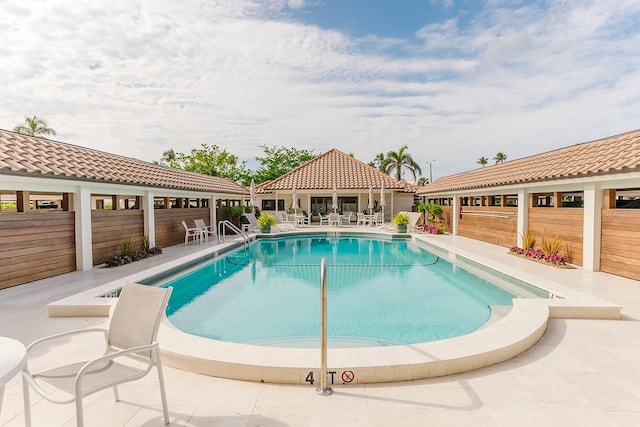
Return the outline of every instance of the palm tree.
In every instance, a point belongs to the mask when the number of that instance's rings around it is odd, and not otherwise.
[[[394,170],[396,179],[400,180],[402,179],[403,169],[409,170],[413,176],[414,181],[416,178],[416,173],[421,174],[421,167],[415,162],[407,151],[408,145],[404,144],[397,152],[393,151],[389,151],[380,165],[380,170],[389,175],[391,175]]]
[[[495,160],[495,164],[502,163],[507,159],[507,155],[501,152],[498,152],[494,158],[492,159]]]
[[[177,157],[175,152],[172,148],[162,153],[163,154],[163,158],[162,156],[161,162],[166,164],[170,164],[175,161]]]
[[[56,131],[48,126],[45,120],[41,119],[36,116],[31,117],[25,117],[25,124],[16,125],[14,128],[14,132],[26,135],[33,136],[41,136],[56,135]]]
[[[381,153],[377,154],[373,161],[368,162],[369,166],[370,166],[375,168],[379,170],[381,170],[381,166],[384,159],[385,158],[384,153]]]
[[[483,156],[479,158],[477,162],[479,164],[483,167],[488,164],[488,159],[484,156]]]

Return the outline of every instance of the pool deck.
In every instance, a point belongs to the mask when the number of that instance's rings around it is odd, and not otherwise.
[[[534,277],[543,282],[557,285],[561,294],[576,292],[622,307],[620,320],[580,319],[551,317],[540,340],[527,351],[506,361],[481,369],[437,378],[391,383],[333,385],[334,394],[327,397],[315,395],[313,385],[280,385],[232,380],[206,376],[167,367],[165,372],[172,425],[203,426],[265,426],[378,426],[401,425],[560,426],[634,426],[640,424],[640,282],[601,273],[589,273],[580,269],[560,270],[508,255],[505,248],[455,236],[431,236],[456,251],[485,258],[521,275]],[[48,304],[138,273],[142,270],[161,266],[204,249],[204,245],[168,247],[163,255],[115,269],[95,269],[67,274],[0,291],[0,335],[12,337],[26,343],[42,336],[70,329],[106,325],[109,320],[103,317],[48,317]],[[85,399],[86,425],[124,426],[162,425],[158,391],[152,375],[143,380],[120,387],[121,403],[114,402],[108,390]],[[36,399],[32,392],[34,426],[75,425],[73,405],[56,405]],[[20,380],[18,376],[7,384],[0,420],[0,426],[24,426]]]

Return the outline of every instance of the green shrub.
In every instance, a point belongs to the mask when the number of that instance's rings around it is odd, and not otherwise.
[[[409,223],[409,217],[407,213],[401,212],[399,212],[395,214],[395,215],[392,219],[392,223],[397,226],[407,226]]]
[[[257,219],[257,223],[259,227],[271,227],[275,225],[276,224],[276,220],[275,216],[270,214],[266,212],[262,212],[258,218]]]
[[[145,253],[149,253],[150,249],[150,242],[149,238],[147,234],[146,233],[143,237],[142,246],[143,250]]]
[[[133,253],[134,249],[134,244],[131,237],[129,236],[128,236],[124,239],[123,239],[120,245],[120,249],[121,255],[128,256],[129,256]]]
[[[541,242],[541,249],[546,257],[552,254],[558,254],[562,248],[562,241],[557,238],[557,236],[553,238],[548,237],[544,236]]]
[[[536,241],[535,233],[528,231],[526,232],[521,233],[522,247],[525,249],[532,249],[535,247]]]

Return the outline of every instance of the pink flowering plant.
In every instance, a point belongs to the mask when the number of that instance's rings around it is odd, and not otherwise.
[[[557,254],[551,254],[546,257],[545,256],[545,260],[553,264],[558,265],[566,265],[566,257],[562,255],[555,253]]]
[[[557,253],[553,253],[546,256],[543,251],[539,248],[535,249],[524,249],[517,246],[510,247],[510,252],[516,255],[522,256],[533,259],[548,262],[555,265],[566,265],[567,261],[566,257]]]
[[[562,242],[556,238],[543,237],[540,248],[534,248],[535,242],[535,236],[531,234],[522,239],[527,248],[523,248],[516,246],[510,247],[510,253],[516,255],[525,257],[559,266],[567,266],[567,258],[559,253],[562,246]]]

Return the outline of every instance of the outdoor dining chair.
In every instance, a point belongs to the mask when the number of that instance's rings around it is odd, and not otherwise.
[[[347,214],[343,214],[340,218],[340,225],[352,226],[351,225],[351,220],[352,214],[350,211],[347,216]]]
[[[162,288],[132,283],[126,283],[123,287],[113,313],[109,329],[90,328],[71,331],[39,339],[27,346],[29,361],[37,356],[37,367],[42,365],[39,355],[47,355],[60,350],[74,335],[89,334],[101,334],[104,338],[104,344],[97,348],[95,357],[88,361],[81,361],[51,368],[37,372],[32,371],[29,365],[23,370],[23,390],[25,421],[27,427],[31,426],[30,387],[41,396],[52,403],[63,404],[75,402],[77,426],[83,426],[83,398],[87,396],[108,388],[113,388],[115,401],[119,401],[117,385],[143,378],[156,366],[163,410],[164,423],[168,425],[169,419],[159,346],[157,339],[158,329],[172,291],[172,287]]]
[[[183,226],[185,230],[185,239],[184,243],[186,246],[190,238],[191,239],[195,242],[197,241],[202,242],[204,238],[202,230],[201,230],[197,227],[192,228],[188,227],[188,226],[184,220],[182,221],[181,221]]]
[[[215,235],[215,231],[211,229],[211,227],[206,225],[206,224],[203,219],[195,219],[194,222],[198,231],[200,232],[205,241],[208,241],[208,238],[210,235],[213,236]]]

